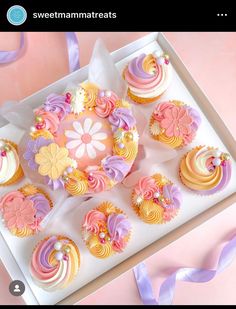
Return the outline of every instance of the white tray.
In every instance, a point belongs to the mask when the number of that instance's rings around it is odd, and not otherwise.
[[[203,197],[192,193],[182,185],[178,177],[178,166],[181,156],[188,150],[195,146],[204,144],[218,147],[222,150],[230,153],[223,141],[220,132],[216,133],[212,122],[211,124],[201,110],[202,102],[196,99],[196,95],[192,96],[190,87],[186,87],[183,81],[184,80],[183,71],[179,70],[175,71],[175,58],[170,59],[174,69],[173,80],[170,87],[157,103],[167,99],[175,99],[183,101],[200,111],[202,119],[202,123],[195,139],[191,145],[179,151],[176,159],[159,165],[159,172],[165,175],[175,183],[179,185],[182,190],[184,198],[179,215],[169,223],[162,225],[151,226],[144,223],[138,219],[134,212],[129,206],[130,201],[129,194],[123,195],[119,206],[129,215],[133,228],[133,234],[130,242],[124,253],[116,255],[106,260],[99,260],[90,255],[88,251],[82,242],[79,232],[79,227],[84,214],[90,209],[96,206],[95,201],[93,201],[85,208],[78,208],[77,212],[69,214],[65,217],[61,215],[63,224],[59,225],[51,224],[48,230],[34,237],[23,239],[19,239],[11,235],[1,222],[0,225],[0,231],[2,236],[0,239],[0,255],[9,273],[13,279],[19,279],[25,282],[26,286],[26,291],[23,296],[26,304],[56,304],[87,284],[91,282],[96,282],[96,278],[114,267],[145,248],[150,244],[156,241],[211,207],[222,201],[236,192],[236,184],[233,180],[236,176],[236,163],[233,159],[233,173],[231,183],[222,191],[209,197]],[[32,251],[38,240],[51,233],[56,233],[65,234],[73,239],[79,246],[82,256],[82,262],[80,271],[74,282],[67,288],[61,291],[49,293],[44,291],[36,286],[29,276],[28,265]],[[120,49],[112,54],[118,68],[122,70],[131,59],[143,52],[148,53],[162,49],[163,43],[166,41],[162,34],[153,33]],[[35,107],[39,105],[44,100],[46,96],[52,92],[62,92],[68,82],[83,82],[87,77],[87,67],[83,68],[52,84],[42,90],[23,100],[24,104],[29,104]],[[18,142],[24,132],[11,125],[8,125],[0,130],[0,136]],[[156,103],[145,106],[140,106],[136,105],[146,116],[150,115]],[[71,223],[71,229],[69,232],[66,223]],[[109,193],[103,193],[100,198],[104,198]],[[71,200],[67,200],[65,206],[69,206]],[[16,184],[14,188],[21,186],[21,184]],[[4,192],[1,188],[0,193]],[[112,279],[116,278],[112,275]]]

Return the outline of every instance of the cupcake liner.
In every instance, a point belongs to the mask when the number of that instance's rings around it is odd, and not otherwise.
[[[162,93],[158,96],[150,98],[143,98],[136,96],[131,92],[131,91],[129,87],[127,93],[130,99],[139,104],[143,104],[143,105],[147,104],[152,103],[158,100],[164,92]]]

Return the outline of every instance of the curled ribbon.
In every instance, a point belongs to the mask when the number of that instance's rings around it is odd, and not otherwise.
[[[160,288],[159,295],[158,299],[155,299],[153,292],[152,285],[149,276],[148,276],[146,267],[144,263],[138,264],[133,270],[140,296],[143,304],[148,305],[169,305],[173,302],[175,286],[177,281],[191,282],[198,283],[207,282],[211,280],[218,274],[226,269],[233,261],[235,257],[236,253],[236,234],[224,247],[222,250],[218,260],[217,266],[215,270],[208,269],[188,268],[180,268],[172,274],[165,279]]]

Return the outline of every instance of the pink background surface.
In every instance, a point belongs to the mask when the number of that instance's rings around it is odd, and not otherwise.
[[[205,92],[233,135],[236,136],[235,110],[236,94],[235,90],[236,78],[236,33],[198,33],[170,32],[165,34],[196,80]],[[68,74],[68,67],[66,45],[63,33],[42,33],[26,33],[27,47],[22,57],[12,64],[0,66],[0,82],[1,86],[0,105],[6,100],[18,100],[27,96]],[[176,267],[182,266],[197,267],[214,267],[217,261],[217,257],[222,247],[222,241],[229,237],[235,229],[236,203],[226,210],[149,258],[146,262],[157,295],[159,287],[164,278]],[[227,270],[209,283],[202,284],[178,283],[176,288],[174,304],[236,304],[235,288],[236,282],[236,260]],[[141,304],[132,271],[129,271],[101,289],[83,300],[79,304]],[[141,37],[146,34],[141,32],[125,33],[97,33],[77,33],[80,45],[81,66],[86,65],[90,59],[92,48],[97,37],[102,38],[110,51],[117,49],[128,43]],[[8,290],[10,278],[0,263],[0,304],[13,304],[22,303],[21,299],[9,295]],[[8,50],[16,48],[19,42],[19,33],[0,33],[0,50]]]

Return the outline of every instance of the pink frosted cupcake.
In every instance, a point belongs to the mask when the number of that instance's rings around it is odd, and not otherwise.
[[[187,145],[191,143],[195,137],[198,129],[201,123],[201,119],[200,115],[198,111],[182,102],[180,101],[174,100],[160,103],[156,105],[150,119],[149,126],[149,130],[152,137],[154,139],[164,143],[173,148],[180,148]]]
[[[146,55],[144,53],[133,59],[124,70],[123,77],[128,84],[128,96],[134,101],[141,104],[145,104],[153,102],[157,100],[166,90],[169,86],[172,78],[172,68],[167,54],[160,54],[160,56],[158,52],[156,53]]]

